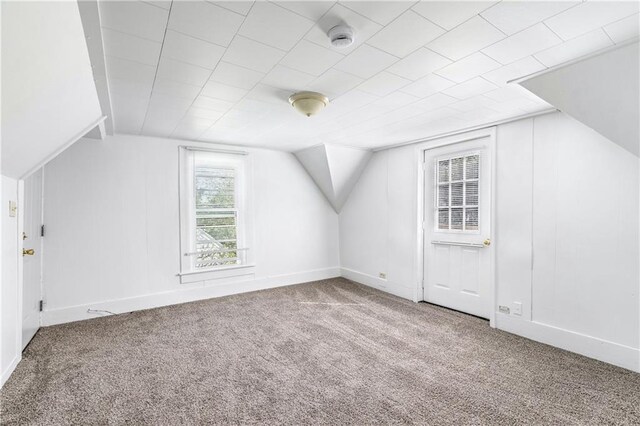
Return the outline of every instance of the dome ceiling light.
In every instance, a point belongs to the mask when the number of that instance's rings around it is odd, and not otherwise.
[[[324,107],[328,105],[329,101],[328,97],[320,93],[307,91],[303,91],[294,94],[289,97],[289,101],[292,106],[300,112],[308,117],[316,114],[321,111]]]

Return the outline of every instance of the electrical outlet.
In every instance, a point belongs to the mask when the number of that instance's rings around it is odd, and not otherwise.
[[[500,305],[499,308],[499,312],[502,313],[506,314],[510,314],[510,308],[507,306]]]
[[[386,273],[380,272],[379,274],[379,278],[384,279],[386,279]]]
[[[513,314],[516,315],[521,316],[522,314],[522,303],[518,302],[514,302],[513,305]]]

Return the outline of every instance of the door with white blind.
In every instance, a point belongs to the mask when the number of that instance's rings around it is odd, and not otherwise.
[[[423,296],[426,301],[485,318],[490,318],[492,292],[491,199],[492,168],[491,163],[491,139],[486,137],[425,151],[424,261],[424,277]]]

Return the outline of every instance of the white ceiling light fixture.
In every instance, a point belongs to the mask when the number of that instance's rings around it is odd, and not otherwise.
[[[349,26],[344,24],[339,25],[335,26],[328,31],[328,35],[333,46],[339,48],[345,48],[354,43],[355,37],[353,29]]]
[[[320,93],[307,91],[303,91],[294,94],[289,97],[290,104],[300,112],[308,117],[316,114],[329,104],[329,98]]]

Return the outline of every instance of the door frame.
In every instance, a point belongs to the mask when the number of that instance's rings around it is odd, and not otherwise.
[[[24,282],[24,257],[21,252],[24,248],[24,241],[22,237],[24,231],[25,221],[25,180],[29,178],[35,173],[42,169],[41,184],[41,203],[39,215],[42,225],[44,222],[44,192],[45,170],[44,166],[39,169],[34,170],[28,174],[23,176],[17,181],[18,185],[18,194],[17,198],[18,212],[17,222],[18,256],[17,274],[18,282],[18,334],[18,347],[22,348],[23,330]],[[41,300],[44,300],[43,275],[44,249],[44,238],[41,237],[37,249],[40,250],[40,280],[39,287]],[[42,325],[42,312],[38,315],[40,328]]]
[[[496,240],[497,229],[496,216],[496,201],[497,197],[496,188],[497,155],[496,150],[496,127],[490,127],[460,134],[429,140],[415,145],[417,192],[417,211],[416,222],[417,235],[416,242],[417,254],[416,261],[417,275],[418,279],[416,285],[415,301],[424,301],[423,290],[425,278],[424,273],[424,258],[425,252],[424,243],[425,203],[424,194],[426,186],[426,180],[424,162],[426,152],[433,149],[473,141],[479,139],[488,138],[491,161],[491,202],[489,207],[491,216],[491,231],[489,236],[493,248],[490,254],[490,302],[489,323],[492,328],[496,327]]]

